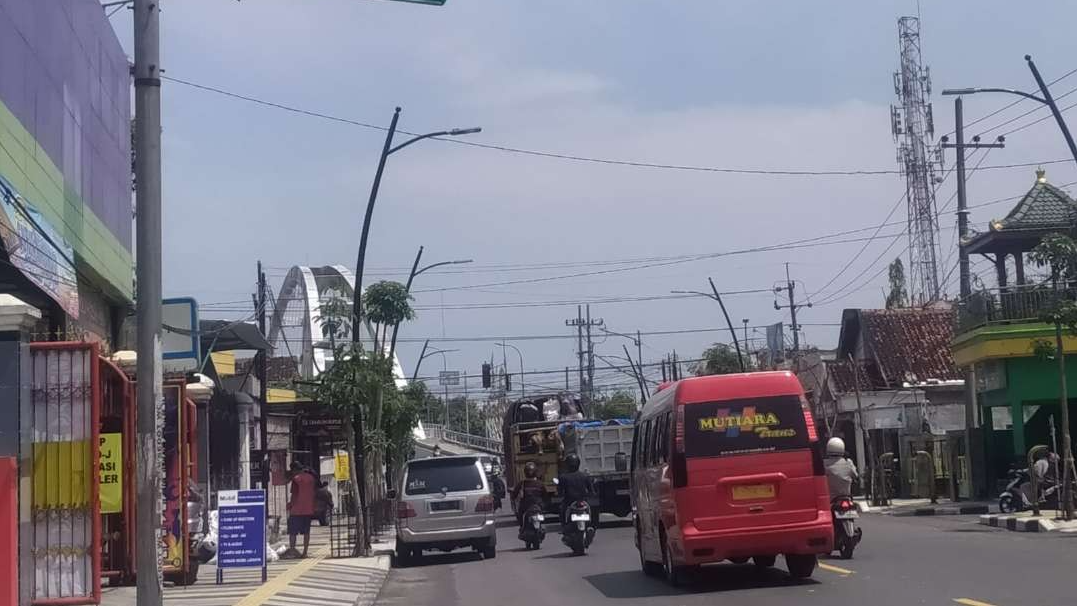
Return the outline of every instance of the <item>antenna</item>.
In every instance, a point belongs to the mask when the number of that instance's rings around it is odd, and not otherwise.
[[[894,73],[894,88],[900,104],[891,107],[891,128],[897,147],[897,162],[906,180],[908,219],[911,304],[921,305],[940,299],[937,261],[939,254],[939,230],[934,186],[936,182],[935,171],[941,169],[941,152],[932,145],[934,130],[932,107],[929,100],[931,90],[930,69],[922,65],[919,17],[906,16],[898,19],[900,58],[899,70]]]

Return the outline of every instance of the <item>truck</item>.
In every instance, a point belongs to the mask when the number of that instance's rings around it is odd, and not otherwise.
[[[628,460],[631,452],[634,428],[630,418],[603,421],[587,419],[578,399],[557,395],[545,395],[517,401],[509,405],[504,416],[502,430],[506,482],[511,488],[522,480],[524,467],[529,461],[536,465],[545,489],[545,504],[548,512],[559,512],[560,504],[554,480],[562,469],[565,458],[570,454],[576,454],[581,462],[581,469],[589,474],[594,481],[596,493],[590,504],[593,511],[624,517],[631,513]]]

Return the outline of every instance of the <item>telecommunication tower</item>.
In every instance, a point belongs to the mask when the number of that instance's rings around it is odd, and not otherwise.
[[[930,69],[922,65],[920,33],[920,21],[918,17],[906,16],[898,20],[900,59],[899,70],[894,73],[894,87],[900,103],[891,106],[892,133],[897,144],[897,162],[906,180],[910,280],[909,287],[912,304],[923,304],[940,298],[937,263],[939,248],[939,229],[935,196],[936,168],[941,166],[941,152],[931,142],[934,136],[932,109],[929,99],[931,91]]]

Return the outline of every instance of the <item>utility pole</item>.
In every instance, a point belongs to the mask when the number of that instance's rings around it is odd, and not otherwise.
[[[859,370],[856,362],[852,354],[849,354],[848,359],[854,379],[854,385],[857,404],[857,425],[861,433],[864,446],[869,478],[869,484],[871,496],[876,505],[886,504],[878,502],[876,487],[876,475],[875,473],[876,465],[870,436],[863,422],[863,414],[859,381]],[[886,481],[881,476],[879,482]],[[880,469],[880,474],[884,472]]]
[[[749,346],[748,337],[748,326],[750,319],[746,318],[742,318],[743,328],[744,354],[749,366],[751,366],[750,350]]]
[[[137,601],[140,606],[160,606],[162,602],[161,556],[160,551],[162,504],[161,471],[162,458],[159,450],[159,418],[163,411],[162,389],[161,326],[162,281],[161,274],[162,237],[161,220],[161,121],[159,3],[155,0],[134,0],[134,76],[136,109],[135,126],[137,333],[137,404],[136,479],[137,483],[136,558],[139,568],[137,579]]]
[[[604,323],[602,319],[591,320],[590,305],[586,304],[586,336],[587,340],[588,370],[588,390],[589,394],[588,401],[588,405],[593,405],[594,399],[594,351],[591,330],[592,326],[600,326]]]
[[[793,336],[793,353],[799,352],[799,326],[797,318],[797,310],[804,307],[811,308],[813,304],[810,302],[799,304],[795,302],[795,283],[790,276],[789,262],[785,263],[786,273],[786,286],[779,286],[774,288],[775,293],[787,292],[788,298],[788,305],[779,305],[775,300],[774,305],[774,310],[789,309],[791,314],[791,321]]]
[[[971,278],[969,256],[963,244],[968,235],[968,214],[966,160],[965,149],[987,149],[1004,147],[1004,137],[999,136],[996,143],[981,144],[979,136],[975,136],[971,144],[965,143],[963,113],[963,99],[958,95],[954,103],[956,144],[950,144],[946,135],[942,139],[942,148],[952,148],[956,150],[958,238],[960,300],[963,305],[967,304],[971,293]],[[976,476],[973,471],[972,436],[976,423],[976,380],[974,367],[969,365],[964,368],[965,392],[965,426],[964,445],[967,476],[970,483],[970,496],[974,496],[977,491]]]
[[[261,404],[260,424],[261,476],[262,488],[268,490],[269,486],[268,439],[268,402],[267,351],[259,351],[256,357],[256,372],[259,383],[259,396]],[[257,313],[259,330],[264,336],[266,333],[266,315],[267,293],[266,277],[262,268],[262,264],[259,260],[257,265],[258,279]]]
[[[565,367],[565,389],[567,392],[570,388],[570,376],[569,367]]]
[[[581,397],[585,397],[588,404],[592,403],[594,395],[593,384],[594,364],[593,345],[591,331],[592,326],[601,326],[605,323],[601,318],[592,320],[589,305],[587,305],[585,319],[582,305],[577,307],[577,318],[564,321],[566,325],[577,329],[579,382]],[[585,350],[583,341],[586,335],[587,346]],[[584,374],[586,369],[587,374],[586,383]]]

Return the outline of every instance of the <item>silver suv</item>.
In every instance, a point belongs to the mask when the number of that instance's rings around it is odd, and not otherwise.
[[[421,556],[423,550],[435,549],[447,552],[460,547],[470,547],[488,559],[496,558],[496,527],[494,515],[494,497],[478,456],[452,456],[412,460],[406,464],[401,480],[398,496],[396,553],[399,561],[406,563]]]

